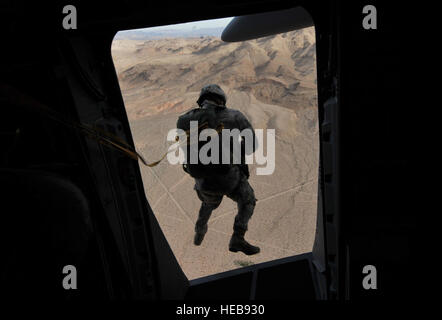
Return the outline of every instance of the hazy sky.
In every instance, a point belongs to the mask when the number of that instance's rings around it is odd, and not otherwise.
[[[168,30],[188,30],[206,28],[220,27],[224,27],[234,18],[232,17],[228,18],[225,18],[209,20],[199,21],[172,25],[155,27],[150,28],[140,29],[141,30],[157,31]]]

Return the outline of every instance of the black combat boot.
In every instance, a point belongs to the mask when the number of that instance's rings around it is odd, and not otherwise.
[[[198,246],[201,244],[208,229],[207,224],[206,224],[201,227],[197,224],[196,223],[195,229],[194,244]]]
[[[247,242],[244,238],[245,230],[241,230],[243,231],[234,231],[234,232],[230,241],[229,246],[229,250],[232,252],[236,252],[241,251],[245,254],[248,255],[252,255],[256,254],[260,252],[260,248],[256,246],[254,246]]]

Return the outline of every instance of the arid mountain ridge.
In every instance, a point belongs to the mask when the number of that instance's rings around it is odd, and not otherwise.
[[[131,41],[134,64],[122,68],[118,75],[122,88],[130,103],[129,116],[134,118],[165,112],[180,112],[194,107],[197,96],[202,86],[209,83],[217,83],[229,89],[250,93],[259,101],[292,109],[314,105],[316,100],[316,79],[314,30],[311,28],[240,43],[226,43],[215,37],[165,39],[161,40]],[[115,40],[114,50],[125,50],[119,42],[128,40]],[[136,102],[132,99],[136,95]]]
[[[129,40],[149,40],[154,39],[177,38],[202,37],[206,36],[210,36],[221,37],[222,32],[224,29],[224,27],[205,27],[207,28],[177,29],[162,30],[152,31],[152,29],[145,29],[122,31],[115,36],[115,40],[122,39]]]

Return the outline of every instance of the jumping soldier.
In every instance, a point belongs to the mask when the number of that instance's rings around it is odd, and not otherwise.
[[[245,240],[244,236],[248,228],[248,223],[253,213],[256,202],[254,191],[248,181],[249,176],[248,165],[244,162],[245,154],[252,154],[258,145],[253,128],[248,120],[240,111],[232,109],[226,107],[226,96],[223,90],[217,84],[211,84],[203,87],[197,102],[199,108],[193,109],[180,116],[177,122],[177,128],[189,131],[190,121],[196,121],[200,124],[207,123],[209,128],[238,129],[242,131],[248,128],[252,133],[252,147],[244,146],[244,139],[235,143],[241,143],[241,163],[236,163],[203,166],[187,164],[183,165],[184,170],[195,179],[195,189],[199,198],[202,202],[195,228],[194,245],[201,245],[208,228],[207,224],[213,210],[219,206],[224,196],[229,197],[237,203],[238,211],[234,221],[233,232],[229,245],[229,250],[233,252],[241,251],[249,256],[260,252],[259,247],[252,245]]]

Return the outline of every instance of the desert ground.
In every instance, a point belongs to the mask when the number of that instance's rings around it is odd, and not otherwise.
[[[225,196],[220,207],[214,211],[209,222],[209,229],[201,246],[193,245],[194,226],[198,213],[200,202],[193,188],[193,179],[183,171],[180,165],[171,165],[166,159],[153,169],[140,164],[146,195],[152,209],[180,265],[188,278],[193,279],[253,264],[294,255],[311,251],[315,235],[317,202],[317,183],[319,148],[317,108],[315,38],[314,27],[238,43],[225,43],[215,36],[146,40],[117,39],[113,41],[112,54],[136,147],[148,161],[152,162],[159,159],[172,143],[167,141],[166,134],[175,127],[179,115],[197,106],[196,101],[202,86],[212,83],[218,83],[227,94],[227,106],[242,111],[256,129],[276,129],[276,166],[272,175],[256,175],[256,164],[249,165],[251,174],[249,182],[254,189],[258,201],[245,238],[253,244],[260,246],[262,252],[253,256],[228,252],[228,245],[236,212],[236,204]]]

